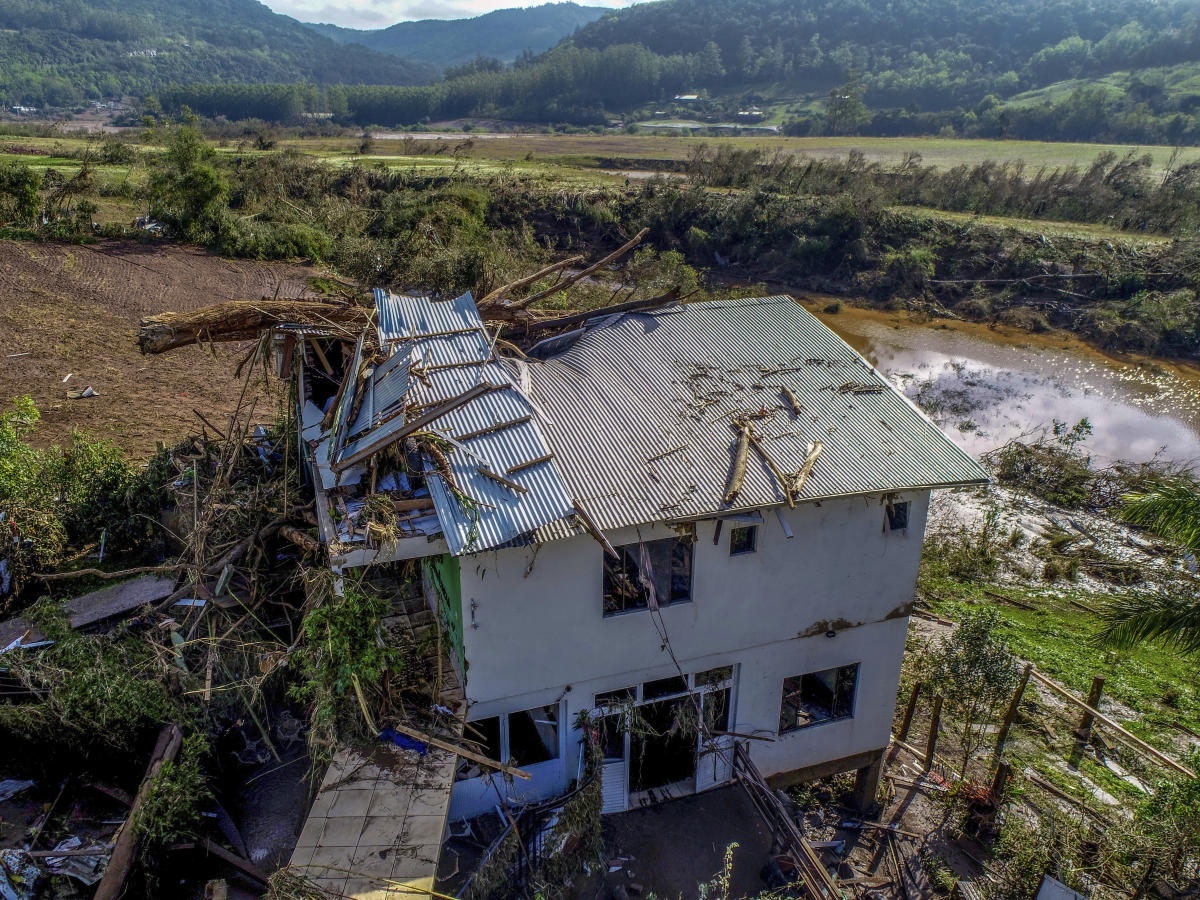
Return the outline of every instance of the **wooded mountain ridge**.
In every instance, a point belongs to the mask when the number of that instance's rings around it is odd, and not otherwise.
[[[581,27],[597,19],[606,12],[605,8],[580,5],[574,2],[556,2],[534,7],[497,10],[474,18],[448,20],[430,19],[400,23],[378,30],[353,29],[330,24],[308,24],[311,28],[341,43],[355,43],[376,51],[430,64],[440,68],[455,67],[482,57],[512,63],[525,53],[541,54]]]

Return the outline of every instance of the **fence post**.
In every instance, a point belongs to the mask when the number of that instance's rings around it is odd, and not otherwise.
[[[935,751],[940,723],[940,719],[943,702],[943,698],[940,694],[935,696],[931,718],[930,727],[924,763],[926,772],[932,768],[935,756]]]
[[[1004,717],[996,742],[995,751],[995,757],[1000,757],[1009,733],[1017,715],[1020,702],[1029,680],[1033,664],[1027,663],[1024,667],[1019,681]]]
[[[1088,706],[1094,709],[1098,709],[1105,681],[1104,676],[1098,674],[1093,679],[1087,702]],[[1095,719],[1091,712],[1085,711],[1081,718],[1077,733],[1082,744],[1090,742],[1092,727]]]
[[[914,683],[902,720],[897,736],[897,741],[903,741],[907,740],[908,735],[922,686],[922,682],[919,680]]]

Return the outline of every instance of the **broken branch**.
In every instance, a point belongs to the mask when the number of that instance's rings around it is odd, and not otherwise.
[[[565,279],[548,289],[521,300],[508,304],[509,308],[517,310],[524,309],[532,304],[564,291],[579,281],[620,258],[639,245],[649,232],[649,228],[643,228],[634,238],[613,252],[596,263]]]

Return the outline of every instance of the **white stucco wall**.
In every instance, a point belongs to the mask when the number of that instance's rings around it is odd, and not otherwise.
[[[854,718],[798,730],[773,742],[751,741],[752,755],[766,775],[883,747],[887,740],[928,506],[927,491],[901,496],[912,504],[906,532],[887,532],[880,497],[844,498],[782,511],[795,536],[787,539],[772,510],[765,510],[755,553],[729,557],[729,521],[714,547],[714,522],[697,525],[692,602],[663,608],[662,616],[676,657],[688,673],[731,663],[738,666],[733,730],[776,735],[783,678],[842,665],[861,663]],[[561,759],[529,768],[534,781],[513,784],[512,799],[547,796],[564,787],[577,770],[578,737],[568,730],[579,711],[592,709],[594,693],[677,674],[647,610],[602,617],[602,548],[588,536],[531,548],[491,552],[461,559],[467,694],[472,720],[560,701]],[[491,808],[497,800],[493,789],[465,781],[456,787],[452,819]],[[637,529],[625,529],[608,535],[616,546],[638,541]],[[642,527],[644,541],[673,535],[670,528]]]

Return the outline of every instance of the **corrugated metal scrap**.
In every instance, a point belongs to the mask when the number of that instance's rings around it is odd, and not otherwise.
[[[492,389],[432,421],[427,427],[454,448],[447,455],[449,481],[428,454],[421,454],[426,482],[447,544],[455,555],[489,549],[513,542],[542,526],[572,514],[572,503],[531,405],[498,359],[470,294],[448,301],[376,291],[380,345],[389,356],[366,378],[362,403],[341,447],[334,455],[333,465],[398,438],[411,423],[430,410],[486,385]]]

